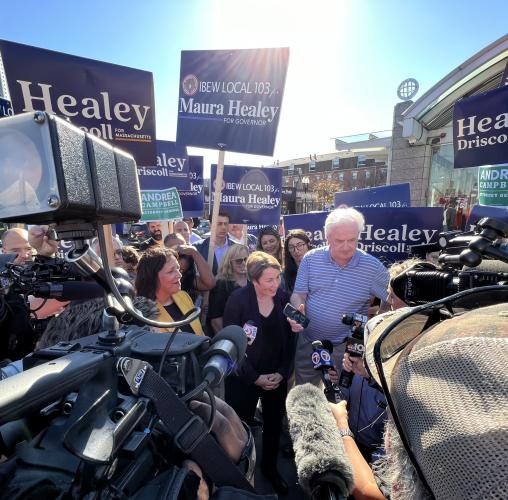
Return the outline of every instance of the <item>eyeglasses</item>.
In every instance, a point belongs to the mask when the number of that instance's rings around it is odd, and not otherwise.
[[[410,344],[426,332],[429,328],[458,314],[479,308],[508,302],[508,286],[492,285],[463,291],[442,299],[412,308],[395,320],[384,330],[376,341],[373,350],[373,356],[375,365],[392,417],[408,455],[418,474],[429,491],[431,491],[413,452],[402,426],[393,400],[390,391],[391,374],[387,364],[391,359],[393,361],[388,364],[393,367],[396,355],[400,353]]]
[[[305,242],[301,242],[294,245],[288,245],[288,248],[289,252],[293,252],[296,250],[301,250],[308,245]]]
[[[237,264],[242,264],[246,262],[247,261],[247,257],[243,258],[240,258],[232,259],[233,262]]]

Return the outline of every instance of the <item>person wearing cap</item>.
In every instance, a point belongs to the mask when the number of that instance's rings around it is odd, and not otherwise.
[[[353,466],[355,481],[353,497],[359,498],[368,493],[371,498],[411,499],[434,498],[439,499],[462,498],[508,498],[506,450],[508,446],[508,325],[508,287],[492,287],[487,291],[480,288],[462,292],[429,305],[401,309],[381,315],[369,330],[365,357],[367,368],[373,377],[390,395],[390,415],[385,432],[385,456],[369,470],[348,430],[346,403],[331,404],[331,409],[342,437],[346,454]],[[440,311],[442,320],[429,327],[417,319],[427,310]],[[486,302],[493,305],[474,308]],[[419,323],[425,330],[415,328]]]

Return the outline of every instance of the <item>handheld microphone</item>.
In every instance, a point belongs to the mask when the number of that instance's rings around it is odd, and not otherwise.
[[[317,340],[312,342],[313,351],[312,356],[313,369],[321,371],[321,376],[324,386],[324,393],[328,401],[335,403],[337,402],[336,392],[329,375],[329,370],[334,368],[331,358],[331,355],[333,351],[333,345],[330,340],[326,340],[321,341]]]
[[[346,347],[345,352],[354,357],[359,357],[363,356],[365,349],[363,341],[363,335],[359,332],[353,332],[351,336],[347,338],[346,343]],[[349,388],[351,386],[354,375],[354,372],[350,372],[342,368],[339,378],[339,387]]]
[[[210,347],[203,357],[208,359],[202,370],[202,375],[205,381],[212,387],[219,385],[225,376],[229,375],[244,358],[247,346],[247,337],[244,331],[240,326],[235,325],[231,325],[226,327],[222,330],[212,339]]]
[[[286,402],[290,433],[295,451],[295,460],[300,484],[313,500],[341,498],[347,498],[352,490],[354,483],[353,473],[351,465],[345,454],[344,446],[327,402],[322,393],[318,388],[310,384],[295,386],[289,393]]]

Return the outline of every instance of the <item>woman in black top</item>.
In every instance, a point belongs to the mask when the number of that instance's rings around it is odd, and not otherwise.
[[[261,468],[277,492],[282,494],[287,493],[287,485],[277,470],[277,457],[283,417],[285,412],[285,399],[287,391],[287,380],[293,355],[292,333],[283,312],[283,307],[289,302],[289,297],[280,287],[281,266],[274,257],[263,252],[253,252],[247,260],[247,272],[250,283],[233,293],[227,302],[223,318],[224,326],[233,325],[242,326],[248,338],[247,356],[237,368],[235,374],[226,379],[226,400],[246,423],[252,424],[258,401],[261,397],[263,412],[263,448]]]
[[[210,293],[208,315],[214,335],[223,328],[223,315],[226,303],[233,291],[247,284],[247,272],[246,263],[249,253],[248,247],[241,244],[233,244],[228,248],[221,261],[216,279],[216,284]]]
[[[257,250],[265,252],[275,257],[281,266],[283,265],[282,254],[282,244],[281,237],[276,229],[270,226],[265,226],[267,227],[262,228],[258,236]]]
[[[301,229],[295,229],[288,232],[285,238],[284,245],[284,264],[284,289],[290,294],[292,294],[294,287],[299,266],[305,254],[313,248],[313,247],[307,234]]]

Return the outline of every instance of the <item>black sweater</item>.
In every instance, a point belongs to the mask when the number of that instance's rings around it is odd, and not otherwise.
[[[224,326],[233,325],[244,326],[248,321],[257,328],[256,338],[247,348],[246,357],[237,370],[237,374],[245,383],[252,384],[260,375],[277,372],[287,379],[289,375],[289,371],[293,361],[294,351],[294,336],[287,320],[283,313],[283,308],[289,301],[289,297],[283,290],[279,288],[274,298],[274,311],[277,323],[279,327],[273,331],[264,332],[262,328],[262,318],[259,310],[254,286],[250,282],[245,287],[235,290],[228,300],[224,311],[223,320]],[[267,372],[266,366],[273,366],[274,370]]]

